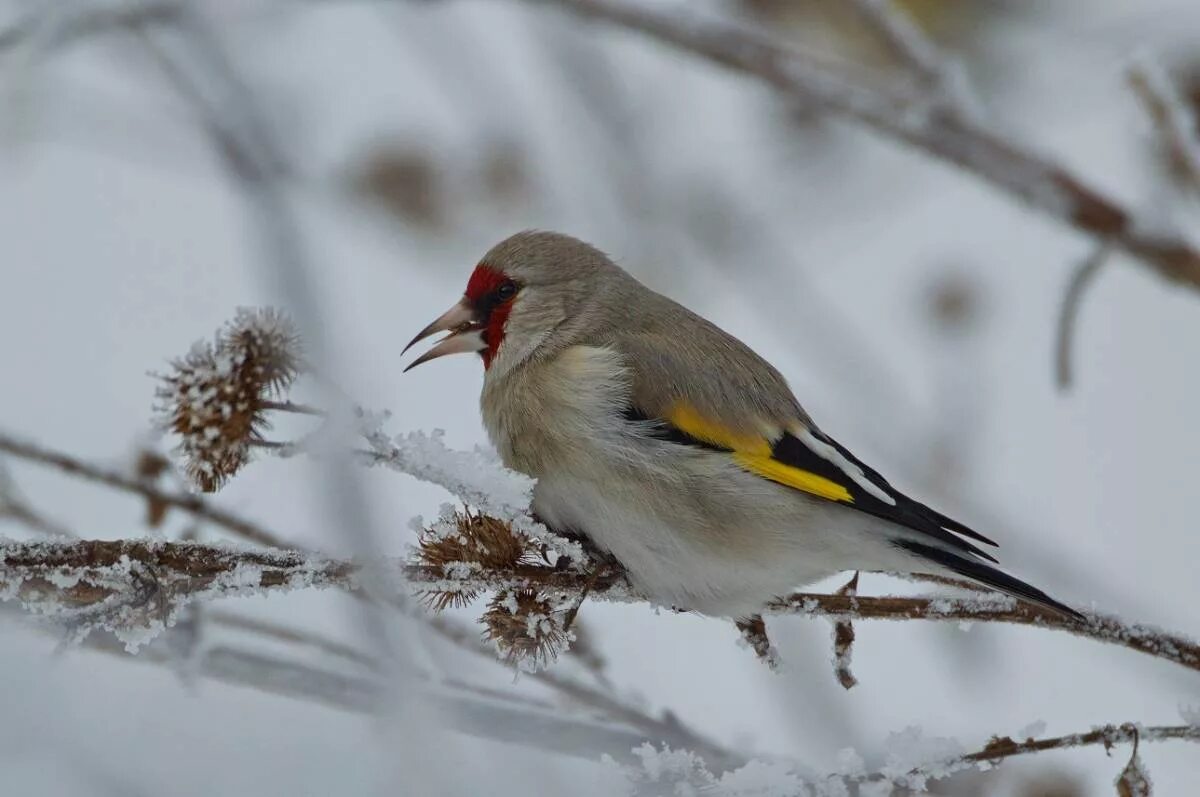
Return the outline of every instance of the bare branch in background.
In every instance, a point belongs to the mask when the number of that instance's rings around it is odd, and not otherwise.
[[[1089,257],[1078,266],[1073,273],[1064,294],[1058,318],[1055,353],[1056,384],[1060,391],[1067,391],[1072,387],[1074,371],[1073,365],[1074,335],[1078,322],[1078,315],[1084,296],[1110,255],[1110,247],[1103,243],[1096,247]]]
[[[51,36],[39,43],[42,47],[49,48],[59,47],[78,40],[132,25],[154,24],[172,19],[178,10],[181,0],[143,0],[128,2],[117,2],[90,5],[80,4],[66,12],[50,32]],[[38,27],[46,23],[44,7],[27,14],[11,26],[0,31],[0,54],[24,43],[34,36]]]
[[[643,4],[629,0],[540,0],[641,33],[763,80],[791,98],[826,109],[914,147],[935,158],[958,166],[1036,209],[1091,236],[1107,240],[1168,279],[1200,290],[1200,253],[1181,236],[1153,233],[1120,204],[1087,185],[1081,178],[1024,144],[976,121],[940,113],[923,97],[876,88],[855,76],[850,70],[780,42],[763,28],[716,17],[684,5]]]
[[[23,525],[39,533],[55,537],[74,538],[75,536],[69,529],[50,519],[34,508],[18,488],[9,470],[0,458],[0,520],[9,520]]]
[[[1168,157],[1173,171],[1183,176],[1193,191],[1200,192],[1200,131],[1194,111],[1178,90],[1160,64],[1145,57],[1133,62],[1127,70],[1127,79],[1154,125],[1155,130]]]
[[[121,491],[142,496],[148,501],[173,507],[216,525],[249,542],[270,547],[285,548],[289,546],[262,527],[207,503],[198,495],[164,491],[141,479],[135,478],[118,471],[101,467],[65,453],[49,449],[0,432],[0,451],[30,461],[54,467],[68,474]]]
[[[915,83],[930,92],[949,112],[966,116],[979,116],[960,62],[953,61],[943,54],[906,12],[891,0],[853,0],[853,4],[866,24],[871,27],[886,46],[895,61],[911,73]]]

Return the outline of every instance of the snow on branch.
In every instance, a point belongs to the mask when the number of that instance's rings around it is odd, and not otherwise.
[[[945,112],[936,97],[878,87],[843,67],[776,39],[767,29],[713,15],[683,3],[646,3],[635,0],[539,0],[640,33],[762,80],[787,95],[852,120],[959,167],[1046,214],[1129,253],[1167,279],[1200,288],[1200,252],[1182,236],[1156,232],[1118,202],[1088,185],[1084,180],[1027,145],[970,116]]]
[[[295,551],[248,550],[230,546],[151,540],[87,540],[66,542],[4,542],[0,547],[0,597],[18,600],[32,611],[65,621],[83,632],[100,626],[126,634],[134,648],[143,639],[138,633],[154,633],[170,622],[181,605],[220,597],[333,586],[356,590],[363,564]],[[1055,630],[1124,647],[1200,672],[1200,646],[1195,641],[1152,627],[1124,623],[1116,618],[1094,613],[1081,622],[1000,595],[984,594],[965,597],[875,597],[858,595],[799,593],[768,607],[772,614],[795,614],[839,620],[868,619],[1001,622]],[[619,575],[600,580],[544,564],[517,563],[506,569],[486,570],[463,562],[441,565],[395,560],[369,565],[392,576],[397,591],[409,587],[423,593],[461,595],[465,601],[484,591],[511,596],[535,594],[550,607],[530,613],[515,599],[509,613],[523,617],[519,631],[535,640],[561,618],[565,601],[586,590],[593,599],[644,602]]]
[[[1121,790],[1121,783],[1134,784],[1150,782],[1136,752],[1140,742],[1188,741],[1200,743],[1200,725],[1146,726],[1128,723],[1095,728],[1088,732],[1018,741],[1008,736],[994,737],[982,748],[973,752],[949,752],[962,749],[953,739],[927,738],[915,727],[889,737],[886,764],[878,770],[868,771],[861,757],[849,750],[840,772],[816,777],[797,771],[785,762],[755,761],[717,777],[706,766],[702,758],[689,751],[644,745],[634,751],[640,760],[638,766],[625,768],[626,776],[641,790],[634,793],[668,794],[666,787],[674,787],[673,793],[719,794],[725,797],[751,797],[766,793],[823,797],[844,797],[849,794],[869,794],[925,793],[930,783],[972,769],[989,770],[1006,759],[1052,750],[1101,746],[1108,752],[1121,743],[1135,746],[1129,763],[1116,779],[1119,795],[1149,795],[1148,787],[1141,791]]]

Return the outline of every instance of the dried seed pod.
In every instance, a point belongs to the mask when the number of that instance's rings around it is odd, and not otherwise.
[[[198,342],[185,357],[173,361],[169,374],[159,375],[160,383],[157,393],[164,426],[181,437],[179,448],[189,479],[207,493],[215,491],[249,460],[250,446],[262,441],[262,433],[268,426],[265,402],[287,389],[298,374],[301,361],[297,335],[285,316],[273,309],[243,310],[217,336],[215,343]]]
[[[505,661],[526,669],[541,669],[556,659],[559,654],[565,651],[569,641],[569,633],[563,629],[559,613],[547,598],[536,590],[526,588],[500,592],[491,601],[481,620],[486,626],[484,636],[494,644]]]
[[[416,549],[416,558],[422,564],[442,568],[451,578],[455,567],[493,572],[510,571],[520,565],[533,564],[538,560],[540,549],[533,541],[513,530],[510,523],[466,509],[461,512],[455,512],[434,526],[421,530]],[[437,612],[451,606],[459,607],[472,602],[478,595],[478,591],[462,590],[430,589],[422,593],[423,601]]]

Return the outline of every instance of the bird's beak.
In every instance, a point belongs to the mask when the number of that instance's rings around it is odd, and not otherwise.
[[[483,351],[487,348],[479,318],[474,308],[464,298],[427,326],[413,338],[405,348],[402,354],[418,342],[438,332],[448,331],[452,333],[444,338],[404,369],[405,372],[421,364],[445,355],[451,354]]]

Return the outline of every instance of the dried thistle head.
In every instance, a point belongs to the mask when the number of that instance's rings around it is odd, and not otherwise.
[[[555,660],[559,654],[566,650],[570,636],[561,621],[560,614],[543,594],[534,589],[524,588],[502,591],[491,600],[481,620],[486,627],[483,637],[493,643],[505,661],[529,669],[541,669]]]
[[[182,438],[178,449],[185,461],[185,470],[190,480],[206,492],[213,492],[249,461],[250,446],[262,440],[262,432],[269,427],[265,403],[288,388],[300,371],[300,356],[297,335],[285,316],[272,309],[244,310],[218,334],[214,343],[198,342],[186,356],[172,362],[170,373],[161,376],[157,393],[164,426]]]
[[[280,396],[290,387],[302,369],[302,349],[299,335],[294,325],[285,313],[275,308],[239,308],[234,319],[228,323],[218,336],[217,349],[234,357],[250,378],[255,379],[266,390]]]
[[[528,538],[514,531],[511,524],[483,514],[464,510],[449,513],[433,526],[422,530],[419,535],[416,550],[416,558],[422,564],[440,568],[451,577],[455,568],[493,572],[511,570],[520,565],[534,563],[540,554],[540,548]],[[451,606],[460,607],[472,602],[478,595],[478,591],[466,590],[434,590],[423,591],[422,596],[427,605],[438,612]]]

